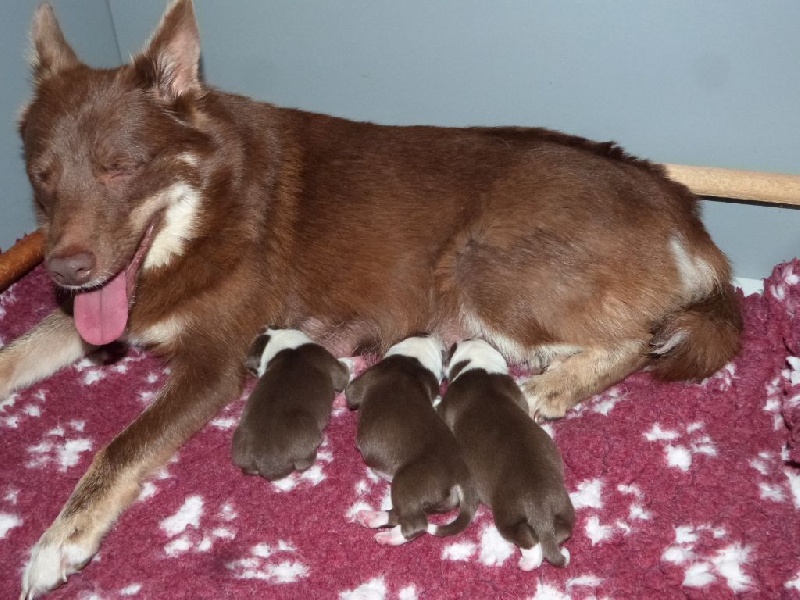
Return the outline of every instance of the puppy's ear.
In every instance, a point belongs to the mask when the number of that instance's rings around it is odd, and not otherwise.
[[[366,389],[365,373],[355,379],[346,386],[345,390],[346,404],[351,410],[359,408],[362,402]]]
[[[245,362],[245,366],[254,376],[260,376],[264,374],[259,372],[261,365],[261,359],[265,349],[270,340],[270,336],[266,334],[261,334],[255,338],[248,351]]]
[[[347,365],[336,358],[332,357],[332,362],[330,372],[333,385],[335,391],[339,392],[345,389],[350,379],[350,371]]]
[[[37,9],[34,15],[31,32],[31,39],[33,47],[30,60],[34,78],[37,83],[50,76],[55,75],[67,69],[79,66],[81,62],[71,47],[66,41],[55,15],[53,8],[48,4],[42,4]]]
[[[134,62],[136,69],[145,79],[146,83],[156,88],[165,98],[175,99],[187,93],[201,91],[199,71],[200,51],[200,39],[192,1],[188,0],[175,0],[168,8],[150,41],[139,57]]]

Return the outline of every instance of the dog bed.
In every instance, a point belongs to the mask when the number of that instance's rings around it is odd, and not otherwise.
[[[244,400],[234,402],[190,441],[167,466],[149,479],[140,496],[107,537],[96,559],[48,597],[56,599],[189,598],[341,598],[345,599],[534,598],[759,598],[800,597],[800,340],[800,260],[778,265],[765,283],[765,294],[741,297],[745,323],[743,351],[737,359],[708,380],[694,383],[657,383],[646,374],[636,374],[548,426],[565,458],[567,483],[578,515],[573,538],[566,543],[573,560],[565,570],[546,565],[530,573],[517,568],[518,552],[499,537],[485,509],[462,535],[444,540],[426,536],[398,549],[380,546],[351,518],[358,509],[386,505],[389,484],[368,474],[354,445],[356,416],[343,407],[341,395],[316,464],[310,470],[275,483],[243,475],[230,461],[231,438]],[[80,361],[45,381],[0,401],[0,597],[17,597],[22,568],[33,544],[54,518],[94,454],[151,402],[164,380],[165,365],[135,349],[122,356]],[[40,266],[0,295],[0,337],[5,344],[25,332],[54,308],[52,285]],[[365,368],[368,358],[353,359],[355,371]]]
[[[571,598],[800,598],[800,326],[800,260],[778,265],[764,284],[764,295],[740,296],[745,323],[740,357],[703,382],[665,384],[637,373],[547,427],[564,455],[567,482],[578,517],[573,537],[566,543],[573,560],[565,570],[545,565],[531,573],[518,569],[519,552],[499,537],[485,508],[462,535],[441,540],[427,536],[399,548],[380,547],[352,518],[359,509],[387,507],[389,485],[366,470],[354,444],[356,419],[339,398],[316,464],[307,471],[274,483],[243,475],[230,461],[230,440],[249,389],[212,421],[166,466],[148,480],[135,504],[123,515],[88,566],[47,597],[56,599],[191,598],[340,598],[346,600],[481,598],[556,600]],[[152,401],[165,379],[165,365],[139,350],[120,355],[107,354],[80,361],[51,378],[0,401],[0,597],[17,597],[23,567],[34,543],[52,521],[95,454]],[[0,344],[9,342],[32,327],[54,308],[53,289],[42,266],[28,273],[42,258],[42,235],[32,233],[0,257],[0,290],[21,279],[0,295]],[[800,205],[800,177],[667,164],[668,173],[700,195]],[[352,358],[352,369],[358,374],[374,357]]]

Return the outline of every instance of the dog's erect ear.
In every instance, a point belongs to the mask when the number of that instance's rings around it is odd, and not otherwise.
[[[31,64],[34,77],[37,82],[69,68],[75,67],[81,64],[74,51],[66,41],[56,18],[53,8],[48,4],[42,4],[37,8],[33,20],[31,32],[32,49]]]
[[[149,82],[165,96],[173,99],[200,88],[199,70],[200,50],[200,40],[192,0],[175,0],[168,8],[151,39],[136,62],[137,68],[146,69]]]

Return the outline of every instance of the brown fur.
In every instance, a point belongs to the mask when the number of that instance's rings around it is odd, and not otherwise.
[[[128,341],[145,344],[172,362],[172,377],[159,399],[105,449],[68,503],[77,522],[56,521],[45,540],[60,544],[77,534],[98,543],[115,518],[90,516],[89,509],[103,504],[119,483],[117,474],[129,469],[137,483],[242,390],[246,347],[264,322],[299,327],[338,356],[365,347],[383,349],[414,331],[438,332],[447,342],[479,334],[496,342],[510,358],[542,362],[556,356],[559,363],[525,386],[530,412],[556,418],[579,401],[652,361],[664,376],[701,377],[724,365],[738,350],[740,323],[730,288],[728,263],[701,225],[695,198],[683,187],[665,178],[662,168],[628,156],[617,147],[541,129],[389,127],[281,108],[216,90],[198,79],[199,37],[190,0],[175,0],[143,54],[117,69],[95,70],[83,65],[66,43],[50,7],[39,8],[33,23],[35,92],[19,123],[39,224],[47,240],[47,264],[55,271],[81,257],[90,269],[73,282],[99,284],[128,265],[150,226],[156,234],[137,280],[127,328]],[[0,352],[0,388],[8,392],[64,365],[66,354],[42,367],[31,357],[47,330],[38,330]],[[44,590],[55,578],[35,580],[38,567],[31,566],[25,587]],[[54,336],[78,348],[77,331]],[[683,272],[675,259],[675,243],[686,256]],[[99,472],[105,485],[87,487]]]
[[[357,445],[367,466],[392,477],[391,494],[392,506],[385,526],[400,526],[403,537],[408,541],[425,532],[428,526],[426,513],[451,509],[452,490],[460,486],[464,498],[455,521],[435,529],[438,536],[454,535],[468,526],[477,507],[477,500],[471,478],[452,433],[436,414],[432,404],[439,391],[439,383],[434,375],[422,366],[417,359],[394,354],[370,368],[348,385],[346,392],[348,406],[359,410]]]
[[[526,550],[541,542],[545,559],[555,566],[565,566],[566,560],[558,548],[571,534],[575,519],[574,509],[564,483],[563,464],[559,451],[547,433],[526,414],[527,404],[521,390],[508,374],[489,373],[479,368],[460,373],[467,364],[459,362],[449,369],[450,384],[437,410],[455,435],[474,480],[481,501],[491,508],[498,531],[506,539]]]
[[[325,428],[329,420],[335,393],[344,389],[350,377],[346,367],[319,345],[308,343],[296,348],[280,350],[269,362],[248,399],[239,424],[233,437],[232,454],[234,463],[249,474],[258,474],[268,479],[279,479],[296,470],[305,470],[313,464]],[[269,334],[260,334],[248,353],[247,363],[256,363],[253,372],[258,376],[258,364],[269,340]]]

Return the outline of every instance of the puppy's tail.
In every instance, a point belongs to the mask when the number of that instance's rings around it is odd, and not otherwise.
[[[471,481],[464,484],[460,484],[456,486],[456,490],[458,497],[459,514],[454,520],[444,525],[428,525],[428,533],[441,537],[456,535],[465,529],[471,522],[477,510],[479,502],[476,490]]]
[[[739,352],[742,320],[738,303],[732,286],[726,283],[715,287],[705,298],[695,301],[672,314],[654,328],[650,356],[652,370],[659,377],[666,380],[680,380],[701,379],[709,376],[721,368]]]

